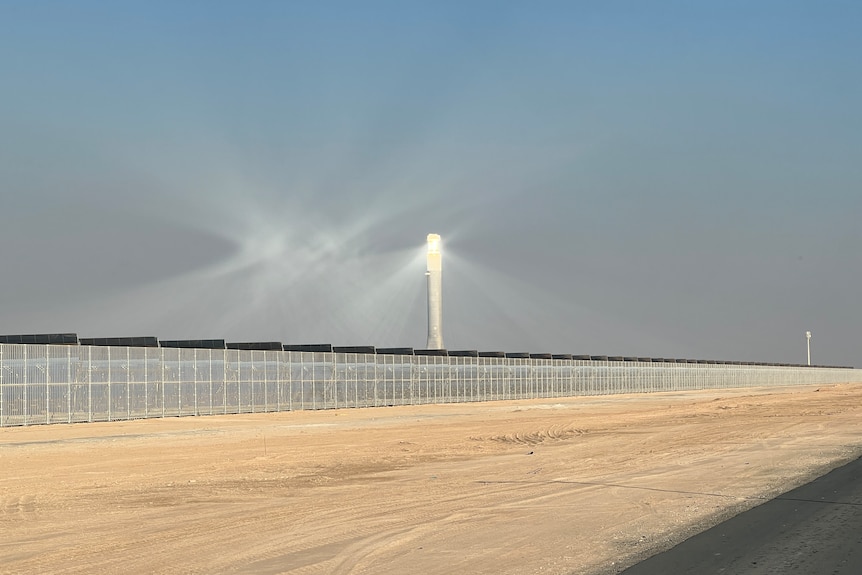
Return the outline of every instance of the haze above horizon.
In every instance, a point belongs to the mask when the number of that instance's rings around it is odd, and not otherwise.
[[[61,2],[8,0],[0,5],[0,187],[2,191],[0,333],[76,332],[84,337],[154,335],[164,339],[217,338],[239,341],[425,347],[424,238],[438,232],[443,240],[443,336],[448,348],[805,363],[807,329],[815,364],[862,365],[862,312],[857,302],[862,269],[862,153],[861,4],[850,2],[403,2]]]

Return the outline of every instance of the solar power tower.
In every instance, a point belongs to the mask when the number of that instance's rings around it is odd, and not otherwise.
[[[441,243],[440,234],[427,234],[427,256],[426,260],[428,327],[427,349],[444,349],[442,334],[442,276]]]

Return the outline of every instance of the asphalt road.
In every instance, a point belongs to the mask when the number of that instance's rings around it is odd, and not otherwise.
[[[862,457],[813,481],[732,518],[622,572],[626,575],[730,574],[735,575],[797,574],[804,575],[862,575]]]

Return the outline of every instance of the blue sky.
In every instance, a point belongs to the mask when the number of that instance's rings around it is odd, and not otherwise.
[[[856,2],[48,2],[0,2],[0,240],[0,333],[74,331],[89,337],[129,335],[423,347],[425,330],[422,244],[430,231],[444,236],[444,341],[451,348],[803,362],[806,330],[811,330],[814,362],[862,365],[860,312],[862,181],[862,81],[860,75],[862,8]]]

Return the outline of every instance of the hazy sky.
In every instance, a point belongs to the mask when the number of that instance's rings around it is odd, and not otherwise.
[[[448,348],[791,362],[805,362],[805,331],[811,329],[813,362],[862,366],[862,73],[862,3],[854,1],[430,1],[352,2],[77,1],[1,0],[0,10],[0,333],[76,332],[82,337],[133,336],[425,347],[425,234],[440,233],[444,241],[444,342]]]

